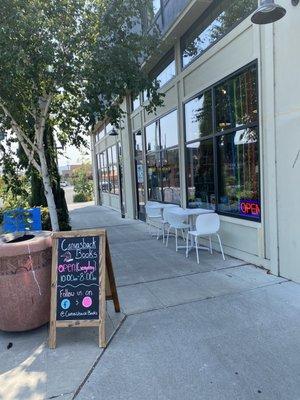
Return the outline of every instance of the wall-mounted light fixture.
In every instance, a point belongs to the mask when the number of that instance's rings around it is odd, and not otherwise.
[[[256,10],[252,16],[251,19],[252,22],[259,25],[272,23],[284,17],[286,13],[286,9],[283,7],[275,3],[274,0],[261,0],[260,5]]]
[[[114,127],[111,132],[110,131],[109,136],[118,136],[118,133],[116,129]]]

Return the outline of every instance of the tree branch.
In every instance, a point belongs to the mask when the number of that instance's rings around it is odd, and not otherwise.
[[[34,156],[35,156],[35,154],[34,150],[30,150],[27,146],[23,138],[23,137],[18,130],[15,132],[26,155],[28,159],[29,163],[31,163],[37,170],[41,175],[41,167],[36,160]]]
[[[31,146],[32,150],[36,151],[37,153],[38,149],[36,146],[24,133],[9,111],[2,101],[0,101],[0,105],[4,112],[7,117],[11,119],[11,121],[12,127],[14,131],[18,130],[19,135],[21,135],[24,140]]]
[[[41,117],[37,119],[36,118],[35,137],[37,142],[37,146],[40,151],[42,151],[44,143],[43,139],[46,121],[52,99],[52,95],[49,95],[45,94],[40,99],[40,103]]]
[[[0,102],[0,105],[4,112],[7,117],[11,119],[11,124],[13,132],[15,133],[30,163],[36,168],[39,173],[41,173],[41,168],[34,157],[35,153],[35,152],[39,152],[37,148],[32,142],[24,133],[7,108],[3,103],[4,102]],[[31,151],[28,147],[27,144],[29,144],[31,148]]]

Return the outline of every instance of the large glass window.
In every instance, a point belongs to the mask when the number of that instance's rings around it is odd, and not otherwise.
[[[149,75],[157,82],[159,87],[163,86],[168,82],[175,77],[176,73],[176,68],[174,54],[174,49],[171,50],[171,51],[167,53],[165,57],[159,61],[157,65],[152,71]],[[144,93],[144,99],[142,100],[146,101],[147,97],[147,93]]]
[[[96,135],[96,137],[97,141],[101,140],[105,135],[105,130],[104,128],[100,130],[99,130]]]
[[[160,149],[159,129],[159,125],[158,122],[156,122],[146,127],[146,146],[147,152],[159,151]]]
[[[136,179],[136,186],[138,206],[138,215],[139,219],[145,220],[145,187],[144,166],[143,147],[142,134],[140,130],[134,134],[134,151]]]
[[[113,194],[119,194],[119,169],[118,158],[117,147],[118,146],[114,145],[103,152],[97,155],[99,182],[100,191]]]
[[[160,119],[160,130],[161,144],[161,148],[164,149],[169,148],[174,146],[178,146],[178,130],[177,111],[171,113]]]
[[[185,113],[187,173],[187,183],[188,203],[189,207],[203,207],[210,208],[225,214],[253,219],[260,220],[260,178],[259,155],[258,114],[257,73],[257,65],[256,63],[216,85],[208,91],[187,103],[185,107]],[[206,107],[205,118],[199,116],[199,109],[202,110]],[[212,119],[215,123],[211,123]]]
[[[131,106],[132,108],[132,112],[136,110],[136,109],[140,107],[141,103],[140,101],[140,97],[139,94],[136,98],[132,98],[132,102]]]
[[[213,139],[209,139],[207,140],[199,141],[187,144],[186,156],[187,160],[187,174],[188,196],[188,206],[191,208],[202,208],[215,209],[216,200],[215,195],[214,172],[214,162]]]
[[[102,172],[102,160],[100,154],[98,154],[96,155],[97,165],[98,177],[99,185],[100,191],[101,189]]]
[[[112,194],[119,194],[119,184],[118,169],[118,165],[117,146],[115,145],[107,149],[108,168],[109,180],[109,192]]]
[[[195,24],[182,39],[182,65],[185,67],[230,31],[238,24],[253,12],[257,7],[257,0],[220,0],[214,2]]]
[[[231,78],[217,86],[215,90],[216,104],[216,123],[218,131],[239,127],[257,121],[257,109],[258,105],[257,92],[256,68],[254,65],[253,67],[238,75]]]
[[[179,204],[181,203],[180,188],[179,155],[178,148],[171,148],[173,149],[162,150],[162,166],[161,170],[162,174],[163,201],[167,203],[172,203]]]
[[[160,152],[151,153],[146,155],[147,171],[148,194],[149,200],[158,201],[163,201],[162,194],[162,188],[161,165],[161,156]]]
[[[118,158],[117,145],[115,145],[111,147],[112,153],[112,160],[113,182],[114,194],[119,195],[119,183]]]
[[[106,126],[106,135],[107,135],[112,131],[113,127],[111,123],[108,123]]]
[[[161,7],[160,1],[162,0],[152,0],[153,8],[153,12],[155,16],[159,11]]]
[[[219,169],[219,204],[218,208],[222,212],[230,213],[238,215],[250,216],[256,218],[260,218],[260,177],[259,168],[258,133],[256,128],[249,128],[244,130],[234,132],[224,135],[218,137]]]
[[[146,156],[147,168],[148,196],[149,200],[160,201],[171,203],[180,204],[180,189],[179,166],[178,134],[177,111],[174,111],[152,124],[146,127],[146,134],[147,152]]]
[[[105,192],[109,192],[109,181],[108,172],[107,155],[106,151],[99,154],[97,154],[98,168],[99,183],[99,187],[100,191]]]
[[[165,84],[175,77],[176,73],[175,60],[174,59],[156,76],[156,80],[158,83],[160,88],[161,87],[165,85]]]
[[[212,99],[211,90],[205,92],[189,102],[185,106],[185,118],[186,140],[189,141],[199,139],[205,136],[212,134]]]

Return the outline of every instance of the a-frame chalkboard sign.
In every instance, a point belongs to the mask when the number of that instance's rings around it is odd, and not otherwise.
[[[71,327],[99,327],[99,347],[106,347],[105,321],[106,313],[106,300],[113,300],[116,312],[120,312],[119,302],[116,287],[106,230],[102,229],[94,229],[92,230],[82,230],[52,233],[52,264],[51,287],[51,301],[49,347],[53,349],[56,345],[56,329]]]

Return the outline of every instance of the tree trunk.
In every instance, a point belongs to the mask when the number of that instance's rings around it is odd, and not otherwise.
[[[43,180],[45,197],[46,197],[51,222],[52,230],[55,231],[59,231],[59,226],[57,213],[55,201],[53,193],[49,175],[47,163],[45,155],[44,150],[39,150],[39,153],[38,153],[40,161],[42,180]]]

